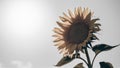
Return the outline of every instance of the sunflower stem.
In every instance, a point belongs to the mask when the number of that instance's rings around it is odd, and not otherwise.
[[[78,48],[77,50],[78,46],[75,51],[76,53],[75,52],[76,58],[78,58],[85,62],[86,64],[87,65],[88,65],[87,61],[81,57],[80,56],[78,52],[79,52]]]
[[[87,47],[84,47],[85,52],[88,63],[88,68],[92,68],[92,65],[90,59],[88,52]]]
[[[93,68],[93,64],[95,60],[95,58],[96,58],[98,54],[95,54],[95,55],[92,61],[92,66]]]
[[[78,58],[80,59],[86,63],[86,65],[88,65],[87,61],[81,57]]]

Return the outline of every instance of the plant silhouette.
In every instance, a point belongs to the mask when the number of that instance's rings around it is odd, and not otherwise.
[[[98,44],[93,46],[93,41],[98,40],[100,39],[98,37],[97,39],[96,33],[100,31],[101,30],[100,28],[101,24],[95,22],[99,20],[99,18],[95,18],[95,19],[92,18],[93,14],[93,12],[92,12],[87,8],[81,9],[83,8],[79,7],[77,9],[76,7],[73,13],[72,11],[68,9],[68,14],[70,15],[68,15],[64,13],[62,14],[65,16],[59,16],[59,17],[61,21],[57,21],[57,24],[61,27],[55,27],[53,31],[56,33],[52,36],[56,38],[54,41],[56,43],[55,46],[57,46],[58,50],[63,54],[63,58],[55,65],[58,66],[62,66],[71,62],[75,59],[79,59],[83,61],[88,67],[89,68],[93,68],[93,65],[96,58],[99,53],[103,52],[108,51],[120,45],[111,46],[107,44]],[[113,68],[112,64],[108,62],[103,62],[103,61],[98,64],[100,64],[100,68]],[[90,58],[90,54],[88,50],[88,49],[92,50],[95,54],[92,60]],[[84,68],[83,63],[79,63],[73,68]],[[85,54],[86,58],[85,60],[84,58],[80,56],[80,52],[81,53]]]

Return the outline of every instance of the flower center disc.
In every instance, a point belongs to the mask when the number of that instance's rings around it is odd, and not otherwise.
[[[80,44],[80,43],[84,42],[84,39],[85,41],[88,36],[89,30],[89,28],[87,24],[83,22],[78,22],[76,23],[75,23],[71,25],[69,30],[68,31],[66,35],[67,35],[66,38],[66,40],[70,43]]]

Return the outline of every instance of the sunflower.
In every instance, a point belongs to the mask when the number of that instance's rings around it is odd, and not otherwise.
[[[56,27],[52,30],[56,33],[52,36],[56,38],[54,41],[56,43],[55,46],[57,46],[58,50],[65,55],[72,55],[74,52],[75,51],[77,50],[82,51],[82,48],[85,47],[88,42],[93,42],[91,41],[99,39],[95,36],[96,31],[97,32],[100,31],[99,25],[100,26],[101,24],[95,22],[98,20],[99,20],[99,18],[91,19],[91,18],[93,14],[93,12],[91,12],[88,8],[84,8],[83,11],[81,7],[78,7],[77,9],[76,7],[73,13],[72,11],[68,9],[68,14],[70,15],[68,15],[64,13],[62,14],[65,16],[59,16],[59,17],[61,21],[57,21],[56,23],[61,27]]]

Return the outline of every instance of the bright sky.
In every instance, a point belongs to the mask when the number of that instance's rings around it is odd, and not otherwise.
[[[120,16],[119,12],[120,12],[119,4],[120,0],[91,0],[43,0],[0,0],[0,68],[58,68],[53,66],[59,61],[59,59],[63,56],[58,52],[57,48],[53,46],[53,39],[51,35],[53,34],[52,30],[56,25],[55,21],[59,20],[58,16],[62,15],[63,12],[67,12],[67,8],[73,10],[74,8],[79,6],[84,7],[88,7],[95,13],[94,16],[100,18],[100,21],[99,21],[102,25],[102,31],[97,34],[101,40],[93,44],[101,43],[105,43],[113,45],[120,44],[120,40],[119,38],[120,32],[119,28],[120,30],[119,24]],[[110,62],[113,64],[115,68],[119,68],[120,66],[120,60],[119,58],[120,54],[120,50],[119,52],[120,47],[118,47],[108,52],[102,53],[98,56],[95,62],[94,68],[98,68],[99,64],[97,63],[100,61],[105,61]],[[76,65],[79,61],[80,60],[76,60],[71,63],[60,68],[71,68]],[[90,52],[93,56],[94,54],[91,50]]]

